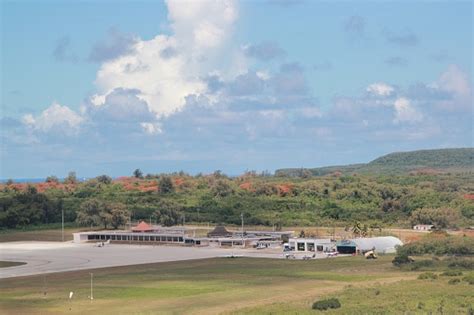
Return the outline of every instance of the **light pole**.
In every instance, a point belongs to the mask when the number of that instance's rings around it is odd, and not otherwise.
[[[241,213],[241,229],[242,243],[242,247],[246,247],[244,245],[244,224],[243,213]]]
[[[90,273],[90,299],[92,303],[93,297],[93,273]]]
[[[64,242],[64,210],[62,207],[61,211],[62,209],[62,242]]]

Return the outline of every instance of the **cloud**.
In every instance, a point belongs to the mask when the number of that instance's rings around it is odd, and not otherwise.
[[[261,43],[252,45],[244,46],[243,50],[246,55],[263,61],[268,61],[277,58],[286,56],[286,52],[275,42],[270,41],[266,41]]]
[[[233,81],[228,84],[228,94],[236,96],[250,95],[261,94],[265,86],[265,80],[255,72],[248,72],[238,76]]]
[[[78,61],[77,57],[71,49],[71,47],[70,38],[67,36],[63,36],[57,40],[56,45],[54,49],[52,54],[56,61],[65,62],[70,62],[74,63]]]
[[[429,103],[429,106],[442,111],[465,111],[472,112],[472,86],[468,76],[459,66],[452,64],[447,67],[440,75],[438,79],[428,84],[424,83],[419,83],[409,86],[406,93],[410,98],[415,99],[421,102]]]
[[[163,132],[161,124],[157,122],[153,123],[145,122],[140,123],[140,124],[143,129],[147,134],[152,135],[160,134]]]
[[[90,53],[88,59],[93,62],[103,62],[117,58],[121,56],[133,53],[136,44],[138,40],[137,38],[129,34],[125,34],[120,32],[114,28],[111,28],[108,32],[106,39],[103,40],[94,44]]]
[[[176,1],[167,1],[169,19],[172,35],[159,35],[149,40],[135,39],[132,49],[126,54],[102,64],[97,74],[96,83],[99,92],[92,98],[95,105],[101,106],[107,95],[117,88],[140,91],[137,97],[146,102],[150,110],[158,117],[165,117],[184,109],[187,95],[207,95],[209,99],[215,99],[207,85],[205,78],[215,72],[221,79],[231,78],[245,71],[246,67],[242,52],[228,41],[232,33],[234,24],[238,15],[237,3],[233,1],[213,1],[207,0],[186,2]]]
[[[420,121],[423,119],[423,115],[413,107],[409,99],[403,98],[398,98],[394,103],[395,117],[393,121],[397,124],[406,122],[409,123],[415,123]]]
[[[366,22],[365,18],[361,16],[355,15],[347,18],[344,22],[344,30],[348,33],[361,36],[365,32]]]
[[[386,29],[383,33],[385,37],[385,38],[389,43],[404,47],[411,47],[415,46],[419,44],[420,40],[416,34],[409,30],[405,30],[398,33],[396,33],[390,30]]]
[[[391,86],[385,83],[372,83],[374,84],[370,84],[366,89],[366,91],[370,94],[376,95],[379,96],[389,96],[394,92],[394,88]]]
[[[308,91],[308,87],[306,78],[304,74],[304,70],[302,66],[298,63],[287,63],[281,65],[280,70],[272,79],[272,83],[274,88],[274,92],[278,95],[293,96],[306,94]]]
[[[446,71],[442,73],[436,84],[439,89],[449,92],[451,92],[461,97],[466,97],[471,95],[471,86],[467,74],[462,71],[457,65],[449,65]]]
[[[76,134],[79,130],[85,119],[79,114],[72,110],[67,106],[63,106],[57,103],[54,103],[38,115],[36,117],[31,114],[24,115],[22,119],[23,123],[29,128],[35,131],[39,131],[44,133],[53,131],[57,133],[63,133],[67,135]]]
[[[408,60],[402,57],[397,56],[393,56],[386,59],[385,58],[385,63],[390,66],[394,66],[403,67],[408,65]]]

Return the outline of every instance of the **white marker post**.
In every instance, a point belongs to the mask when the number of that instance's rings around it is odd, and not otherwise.
[[[90,299],[92,303],[93,297],[93,273],[90,273]]]

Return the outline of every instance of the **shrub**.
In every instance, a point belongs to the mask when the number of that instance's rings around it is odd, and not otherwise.
[[[341,304],[337,298],[329,298],[331,299],[327,299],[314,302],[312,306],[312,309],[320,310],[335,309],[340,308],[341,306]]]
[[[474,269],[474,260],[464,259],[451,259],[448,265],[448,267],[453,268],[460,268],[467,269],[471,270]]]
[[[461,276],[464,274],[460,271],[453,270],[449,270],[444,272],[440,275],[443,276],[450,276],[448,277],[457,276]]]
[[[397,256],[396,255],[392,261],[392,264],[398,267],[400,267],[400,266],[414,262],[414,260],[409,257],[404,253],[399,253]]]
[[[434,280],[438,278],[439,277],[435,274],[431,272],[427,272],[420,274],[418,277],[418,279],[423,280]]]
[[[419,260],[421,261],[417,261],[413,262],[413,263],[410,268],[412,270],[417,270],[422,268],[426,268],[433,267],[435,263],[434,262],[433,260]]]
[[[467,282],[471,285],[474,285],[474,275],[469,275],[467,276],[466,276],[462,279]]]
[[[458,284],[462,281],[458,278],[452,278],[454,279],[450,279],[448,282],[448,284],[453,285]]]

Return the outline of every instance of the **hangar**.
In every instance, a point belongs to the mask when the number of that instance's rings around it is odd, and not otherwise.
[[[392,236],[384,236],[382,237],[362,238],[358,238],[346,240],[342,240],[337,242],[336,246],[338,253],[349,254],[353,254],[359,252],[365,252],[370,250],[374,250],[379,253],[392,253],[396,252],[396,247],[403,245],[400,239]]]

